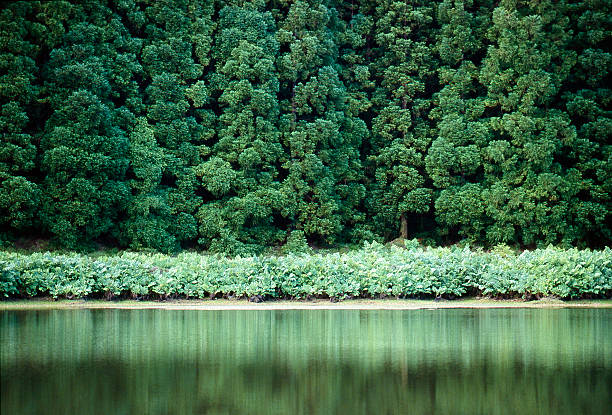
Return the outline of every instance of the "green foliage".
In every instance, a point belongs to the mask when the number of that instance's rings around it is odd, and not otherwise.
[[[556,243],[571,244],[584,239],[591,233],[607,234],[610,228],[603,223],[609,215],[606,197],[600,192],[606,180],[604,174],[594,181],[591,168],[599,164],[599,157],[608,150],[591,137],[577,135],[576,127],[585,121],[576,116],[583,101],[577,97],[566,107],[562,102],[563,93],[573,82],[572,73],[577,61],[570,30],[572,8],[586,7],[545,1],[532,4],[503,2],[482,18],[464,9],[462,2],[446,2],[440,11],[443,24],[439,47],[445,65],[439,69],[441,83],[445,85],[438,94],[439,106],[433,115],[438,119],[439,135],[428,152],[426,164],[435,186],[442,189],[435,203],[436,215],[444,233],[455,232],[474,241],[490,243],[519,243],[524,245]],[[588,158],[592,164],[588,167],[580,161]]]
[[[286,91],[281,102],[280,129],[286,154],[283,166],[287,176],[282,185],[282,191],[289,198],[288,209],[292,227],[302,230],[309,239],[327,243],[334,243],[341,234],[350,239],[352,226],[364,220],[364,216],[357,210],[365,195],[359,150],[363,139],[367,137],[367,127],[358,118],[348,91],[341,77],[338,52],[339,36],[344,26],[338,19],[337,10],[327,2],[298,0],[284,5],[281,11],[283,17],[279,19],[277,36],[282,50],[277,61],[281,91]]]
[[[433,102],[425,86],[435,80],[436,57],[431,43],[435,39],[432,32],[434,9],[429,2],[405,2],[389,0],[377,3],[375,14],[374,40],[378,57],[372,64],[378,87],[372,95],[376,115],[372,122],[372,153],[369,157],[375,170],[369,201],[374,219],[378,226],[388,231],[387,235],[407,237],[409,232],[415,233],[414,229],[408,230],[407,215],[424,214],[430,210],[432,191],[425,182],[424,167],[424,155],[431,140],[431,127],[428,120],[428,113]]]
[[[102,103],[99,98],[88,91],[80,90],[70,95],[65,107],[57,111],[47,124],[48,133],[44,136],[41,145],[44,151],[42,167],[45,174],[43,204],[41,215],[44,224],[61,242],[70,247],[75,247],[80,242],[88,241],[112,230],[117,213],[127,199],[127,189],[123,181],[128,162],[125,156],[128,143],[121,131],[111,124],[111,109]]]
[[[310,253],[311,249],[308,244],[305,235],[303,231],[299,230],[293,230],[289,235],[285,244],[283,245],[282,250],[283,253]]]
[[[35,222],[36,212],[40,202],[40,189],[32,172],[35,168],[36,148],[32,128],[30,124],[32,111],[39,92],[36,79],[38,74],[36,60],[41,48],[30,40],[32,36],[38,36],[41,26],[29,20],[34,10],[33,5],[28,2],[15,2],[0,12],[0,43],[3,47],[0,51],[0,227],[13,231],[31,230]]]
[[[218,120],[217,139],[206,161],[195,169],[204,187],[214,198],[199,209],[197,217],[200,223],[200,244],[214,252],[237,253],[260,252],[263,247],[278,244],[283,233],[274,223],[274,217],[282,217],[286,198],[280,190],[278,165],[283,157],[283,150],[278,129],[279,106],[278,101],[279,84],[275,66],[275,57],[278,52],[278,44],[273,33],[274,21],[270,12],[263,12],[261,2],[245,2],[244,6],[231,4],[221,9],[216,42],[216,72],[211,75],[211,89],[213,94],[218,96],[218,103],[222,111]]]
[[[201,80],[203,69],[209,62],[208,54],[211,42],[210,33],[214,26],[211,20],[213,3],[207,2],[191,7],[186,1],[171,2],[148,2],[137,19],[144,31],[143,46],[138,56],[142,67],[142,86],[146,85],[139,97],[141,104],[134,109],[140,117],[131,124],[132,130],[130,135],[132,164],[130,173],[133,199],[127,210],[127,218],[123,223],[122,239],[135,249],[150,248],[165,252],[174,252],[180,249],[180,244],[189,241],[194,241],[198,235],[196,213],[203,200],[197,193],[199,187],[195,169],[200,163],[204,138],[212,134],[206,123],[215,118],[202,107],[207,103],[208,95],[205,82]]]
[[[61,247],[77,249],[102,245],[168,253],[194,248],[225,254],[252,255],[279,248],[294,236],[302,247],[414,238],[443,245],[461,240],[480,245],[605,247],[612,241],[611,52],[612,33],[611,6],[607,1],[371,0],[134,0],[106,1],[49,0],[7,2],[0,12],[0,234],[5,241],[27,238],[50,238]]]
[[[612,251],[608,248],[602,251],[550,248],[514,253],[506,247],[499,247],[489,253],[457,247],[423,249],[415,240],[406,242],[406,248],[386,247],[378,243],[366,244],[362,249],[345,253],[328,253],[318,254],[290,253],[285,256],[250,256],[229,258],[220,256],[184,253],[174,257],[157,254],[122,253],[117,255],[91,257],[77,254],[63,255],[46,253],[24,254],[4,252],[0,253],[0,294],[6,297],[48,295],[67,298],[88,296],[150,298],[184,297],[188,298],[225,297],[303,298],[312,297],[326,297],[339,299],[351,297],[377,298],[382,297],[460,297],[467,294],[479,294],[498,297],[535,297],[554,296],[562,298],[612,297]],[[296,252],[304,247],[304,234],[294,230],[287,244],[289,250]]]

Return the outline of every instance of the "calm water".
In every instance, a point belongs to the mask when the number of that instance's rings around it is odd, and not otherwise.
[[[612,407],[612,309],[534,310],[454,310],[385,311],[320,310],[312,311],[257,311],[73,310],[0,312],[1,414],[434,414],[609,414]]]

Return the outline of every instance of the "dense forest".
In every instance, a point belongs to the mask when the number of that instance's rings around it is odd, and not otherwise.
[[[427,243],[447,244],[465,239],[485,246],[503,243],[526,247],[550,244],[598,247],[611,244],[612,147],[611,84],[612,5],[609,0],[163,0],[3,1],[0,22],[0,239],[43,238],[68,248],[101,245],[172,252],[192,248],[228,253],[257,253],[268,247],[309,243],[314,246],[416,237]]]

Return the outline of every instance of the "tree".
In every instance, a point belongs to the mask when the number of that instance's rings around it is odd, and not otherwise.
[[[282,52],[278,60],[282,99],[280,128],[289,158],[283,167],[287,170],[287,176],[283,182],[283,192],[292,199],[293,219],[289,229],[300,229],[309,239],[327,243],[334,242],[346,225],[361,220],[356,210],[363,197],[362,175],[359,156],[359,149],[364,132],[359,130],[363,126],[349,110],[347,90],[340,78],[337,62],[338,54],[332,29],[338,25],[336,10],[323,2],[298,0],[285,5],[286,17],[279,25],[278,36]]]
[[[432,127],[427,117],[432,104],[431,96],[436,82],[435,73],[436,64],[433,46],[433,9],[429,2],[410,3],[405,1],[385,0],[376,5],[374,34],[377,47],[377,57],[372,66],[377,85],[373,98],[375,117],[372,122],[372,149],[369,158],[375,170],[374,179],[369,195],[370,209],[378,229],[383,230],[386,236],[394,235],[399,227],[399,235],[404,238],[416,231],[408,227],[410,215],[426,214],[430,210],[432,191],[426,177],[424,157],[431,141]]]
[[[460,235],[466,237],[470,236],[474,239],[482,238],[484,207],[482,183],[484,179],[482,149],[491,139],[491,132],[485,115],[486,89],[479,81],[479,73],[486,47],[484,32],[491,23],[490,7],[484,10],[477,10],[471,1],[447,0],[440,4],[437,15],[441,27],[436,46],[441,65],[438,69],[439,81],[443,88],[435,96],[436,107],[430,113],[438,128],[437,136],[433,141],[425,159],[427,172],[437,190],[435,205],[436,218],[443,227],[438,231],[447,236],[451,229],[443,225],[450,224],[459,228]]]
[[[612,123],[610,119],[611,112],[612,94],[610,88],[611,83],[612,57],[607,46],[612,40],[612,23],[609,17],[612,10],[608,2],[579,2],[568,6],[566,14],[574,34],[570,40],[569,49],[576,54],[576,64],[572,69],[563,88],[562,97],[566,110],[577,133],[575,143],[565,156],[565,162],[577,170],[577,191],[570,203],[567,225],[571,240],[575,239],[591,245],[605,245],[612,237],[610,213],[612,209]]]
[[[127,46],[123,42],[121,24],[109,9],[95,2],[88,2],[71,8],[72,17],[68,20],[69,30],[63,37],[61,45],[51,51],[49,61],[45,68],[48,75],[45,85],[45,93],[52,115],[46,123],[41,142],[41,169],[44,175],[41,216],[44,226],[62,244],[69,247],[76,247],[83,243],[88,243],[101,236],[119,236],[116,221],[128,198],[125,174],[128,164],[126,155],[128,143],[124,130],[116,124],[123,111],[116,109],[112,96],[120,90],[114,71],[118,51]]]
[[[440,94],[440,133],[428,156],[428,165],[435,183],[443,189],[436,201],[436,215],[442,225],[459,228],[460,233],[472,239],[489,243],[514,242],[525,244],[574,241],[575,237],[567,226],[572,201],[580,190],[580,178],[576,169],[562,163],[564,155],[575,143],[576,135],[568,116],[555,106],[560,89],[575,59],[574,54],[566,50],[568,40],[567,19],[563,15],[564,5],[540,1],[527,4],[519,2],[503,2],[492,12],[492,24],[485,37],[491,42],[477,74],[473,65],[464,61],[458,69],[444,69],[441,79],[450,84]],[[468,35],[463,51],[478,56],[470,50],[472,44]]]
[[[7,236],[26,231],[32,232],[36,223],[36,214],[40,201],[40,191],[36,175],[36,158],[37,152],[35,138],[36,132],[30,116],[39,94],[39,89],[35,82],[39,72],[36,63],[41,47],[29,41],[31,37],[39,35],[44,28],[33,19],[40,4],[29,2],[14,2],[0,12],[0,43],[3,47],[0,57],[0,103],[0,208],[0,240],[4,231]]]
[[[370,148],[371,130],[371,123],[373,116],[371,97],[375,86],[369,63],[372,54],[374,21],[368,1],[354,1],[348,2],[337,2],[335,6],[340,17],[334,29],[339,50],[338,63],[339,76],[347,91],[346,114],[346,129],[343,134],[347,143],[345,154],[348,158],[347,166],[341,173],[342,180],[337,186],[340,198],[346,202],[341,205],[341,214],[345,222],[344,230],[339,240],[357,242],[375,239],[375,229],[367,219],[366,198],[366,172],[363,161]]]
[[[207,55],[212,41],[211,34],[214,28],[211,18],[214,11],[214,2],[193,5],[186,1],[169,2],[151,2],[145,9],[141,21],[146,40],[140,56],[146,81],[143,114],[147,119],[140,118],[129,139],[135,144],[131,155],[134,161],[130,172],[134,202],[128,211],[128,218],[123,224],[127,239],[132,246],[159,249],[167,252],[179,250],[181,243],[195,242],[198,233],[195,215],[203,199],[197,194],[198,182],[194,168],[199,165],[205,140],[211,136],[210,127],[202,125],[202,121],[210,121],[210,112],[200,108],[207,102],[207,92],[202,78],[203,68],[209,64]]]
[[[219,32],[216,40],[214,54],[216,69],[211,81],[221,113],[218,120],[217,139],[206,160],[196,169],[203,186],[210,195],[209,201],[200,208],[198,216],[200,223],[200,243],[211,250],[225,253],[257,252],[263,248],[280,242],[285,234],[274,221],[285,216],[286,196],[280,191],[279,172],[278,167],[284,156],[278,129],[279,106],[277,96],[280,85],[276,76],[275,59],[279,46],[274,35],[275,26],[271,13],[263,11],[263,2],[236,1],[228,3],[219,13]]]

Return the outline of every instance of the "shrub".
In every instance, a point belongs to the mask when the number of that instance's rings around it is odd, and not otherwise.
[[[599,251],[555,248],[551,247],[518,253],[503,247],[484,252],[466,247],[424,248],[409,240],[405,248],[376,243],[366,244],[360,249],[344,253],[291,253],[285,256],[238,256],[231,258],[215,255],[184,253],[174,257],[161,254],[124,252],[112,255],[97,255],[37,253],[27,254],[0,251],[0,297],[31,297],[45,295],[70,298],[96,296],[107,298],[123,297],[142,298],[197,298],[232,297],[301,298],[318,297],[340,299],[354,297],[376,298],[383,297],[457,297],[472,294],[500,297],[522,297],[526,298],[552,296],[563,298],[612,297],[612,252],[609,248]]]

